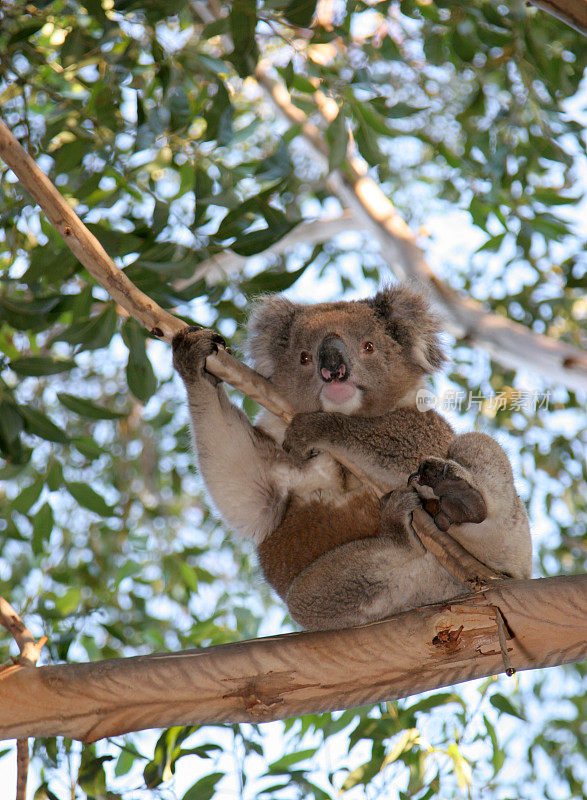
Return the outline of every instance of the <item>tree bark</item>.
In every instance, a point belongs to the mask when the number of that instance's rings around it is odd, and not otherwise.
[[[0,154],[37,201],[65,242],[93,276],[127,312],[150,330],[153,335],[170,342],[175,334],[185,326],[184,322],[163,309],[137,288],[115,264],[47,177],[0,120]],[[268,380],[221,349],[217,354],[207,358],[207,368],[220,379],[226,381],[287,422],[293,418],[294,411],[288,401],[281,397]],[[434,526],[421,526],[421,541],[427,548],[429,543],[434,544],[434,554],[449,573],[461,581],[465,574],[467,585],[475,586],[478,580],[490,577],[499,577],[489,571],[477,570],[473,557],[452,539]],[[373,484],[351,461],[337,456],[339,462],[380,497],[384,492],[383,488]],[[420,535],[416,518],[413,529]],[[461,558],[454,552],[460,547]]]
[[[488,351],[493,359],[507,369],[531,369],[550,382],[559,383],[574,391],[587,391],[587,355],[578,348],[534,331],[502,315],[490,312],[479,302],[463,296],[439,279],[428,264],[414,234],[377,183],[369,176],[366,163],[359,157],[347,157],[344,167],[330,174],[327,182],[328,188],[340,200],[344,207],[352,210],[358,223],[379,242],[381,254],[388,264],[393,274],[402,279],[416,281],[428,292],[441,314],[449,332],[457,338],[464,338]],[[301,127],[303,136],[320,157],[327,159],[328,147],[320,128],[310,121],[304,112],[294,105],[286,88],[268,74],[268,66],[260,63],[253,75],[285,117]]]
[[[587,35],[587,0],[529,0],[532,4],[556,17],[584,35]]]
[[[17,663],[22,667],[35,668],[41,650],[48,638],[44,636],[37,641],[15,610],[4,598],[0,596],[0,624],[10,632],[18,646],[20,653]],[[30,760],[28,738],[17,738],[17,775],[15,800],[26,800],[29,764]]]
[[[358,226],[352,211],[348,210],[337,217],[324,219],[320,218],[307,222],[303,222],[298,225],[287,234],[257,255],[265,258],[270,255],[280,255],[288,252],[300,244],[312,246],[319,243],[327,242],[336,235],[351,230],[356,230]],[[201,279],[212,285],[243,269],[250,259],[228,249],[197,264],[193,275],[187,278],[175,280],[172,284],[177,291],[181,291]]]
[[[405,612],[387,620],[347,630],[288,634],[191,651],[88,663],[28,668],[13,666],[0,671],[0,738],[61,735],[87,741],[153,727],[215,723],[262,722],[310,713],[318,713],[384,701],[503,672],[510,665],[517,670],[548,667],[586,658],[587,575],[520,581],[504,580],[481,592],[462,599]],[[505,624],[506,659],[501,651],[497,608]]]
[[[53,226],[62,237],[67,245],[92,276],[107,290],[109,295],[155,336],[170,341],[174,334],[184,327],[185,323],[167,312],[136,287],[111,259],[98,240],[86,227],[61,194],[0,119],[0,156],[13,171],[26,189],[38,203]]]

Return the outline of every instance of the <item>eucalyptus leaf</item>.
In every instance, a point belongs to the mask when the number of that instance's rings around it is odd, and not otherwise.
[[[61,403],[67,408],[77,414],[93,419],[119,419],[126,415],[122,412],[119,412],[99,406],[88,400],[77,397],[68,393],[58,393],[58,397]]]
[[[107,504],[103,497],[87,484],[79,481],[70,481],[65,484],[68,491],[71,495],[80,505],[97,514],[104,517],[110,516],[114,514],[114,509]]]

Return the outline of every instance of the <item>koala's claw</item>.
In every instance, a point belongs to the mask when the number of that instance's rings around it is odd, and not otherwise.
[[[416,490],[421,497],[423,507],[433,518],[438,528],[446,532],[451,524],[460,524],[468,522],[479,523],[487,517],[487,509],[482,494],[470,484],[463,475],[465,471],[457,464],[446,459],[432,458],[423,461],[417,471],[410,476],[407,484]]]
[[[301,466],[308,460],[316,456],[319,452],[316,448],[316,413],[302,413],[295,415],[286,431],[283,444],[283,449],[297,466]]]
[[[222,381],[205,369],[206,358],[210,355],[217,353],[220,347],[226,348],[226,343],[223,337],[214,331],[193,326],[189,326],[177,333],[172,340],[173,362],[176,369],[186,383],[194,383],[202,379],[204,379],[215,387]]]

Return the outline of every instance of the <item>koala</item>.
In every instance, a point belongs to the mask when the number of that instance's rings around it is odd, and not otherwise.
[[[486,565],[515,578],[530,577],[531,545],[527,515],[514,487],[510,461],[495,440],[482,432],[456,434],[447,421],[434,410],[420,411],[415,398],[425,378],[443,365],[445,358],[439,338],[440,327],[422,295],[402,284],[388,287],[366,300],[302,305],[278,295],[265,297],[255,306],[248,324],[247,351],[253,366],[291,403],[296,413],[290,425],[264,410],[254,424],[229,400],[218,380],[206,370],[206,358],[225,342],[213,331],[186,328],[173,339],[173,362],[186,387],[193,434],[200,472],[214,504],[230,527],[254,541],[264,577],[285,602],[293,619],[307,629],[333,629],[372,622],[405,610],[459,596],[468,592],[423,546],[411,527],[411,512],[422,504],[439,528],[446,531]],[[346,458],[385,493],[381,500],[339,464],[337,456]]]

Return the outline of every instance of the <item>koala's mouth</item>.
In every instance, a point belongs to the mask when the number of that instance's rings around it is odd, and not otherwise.
[[[325,383],[321,391],[321,402],[325,411],[339,411],[343,413],[349,413],[355,410],[360,406],[361,400],[361,390],[351,381],[339,381],[333,380],[328,383]]]

